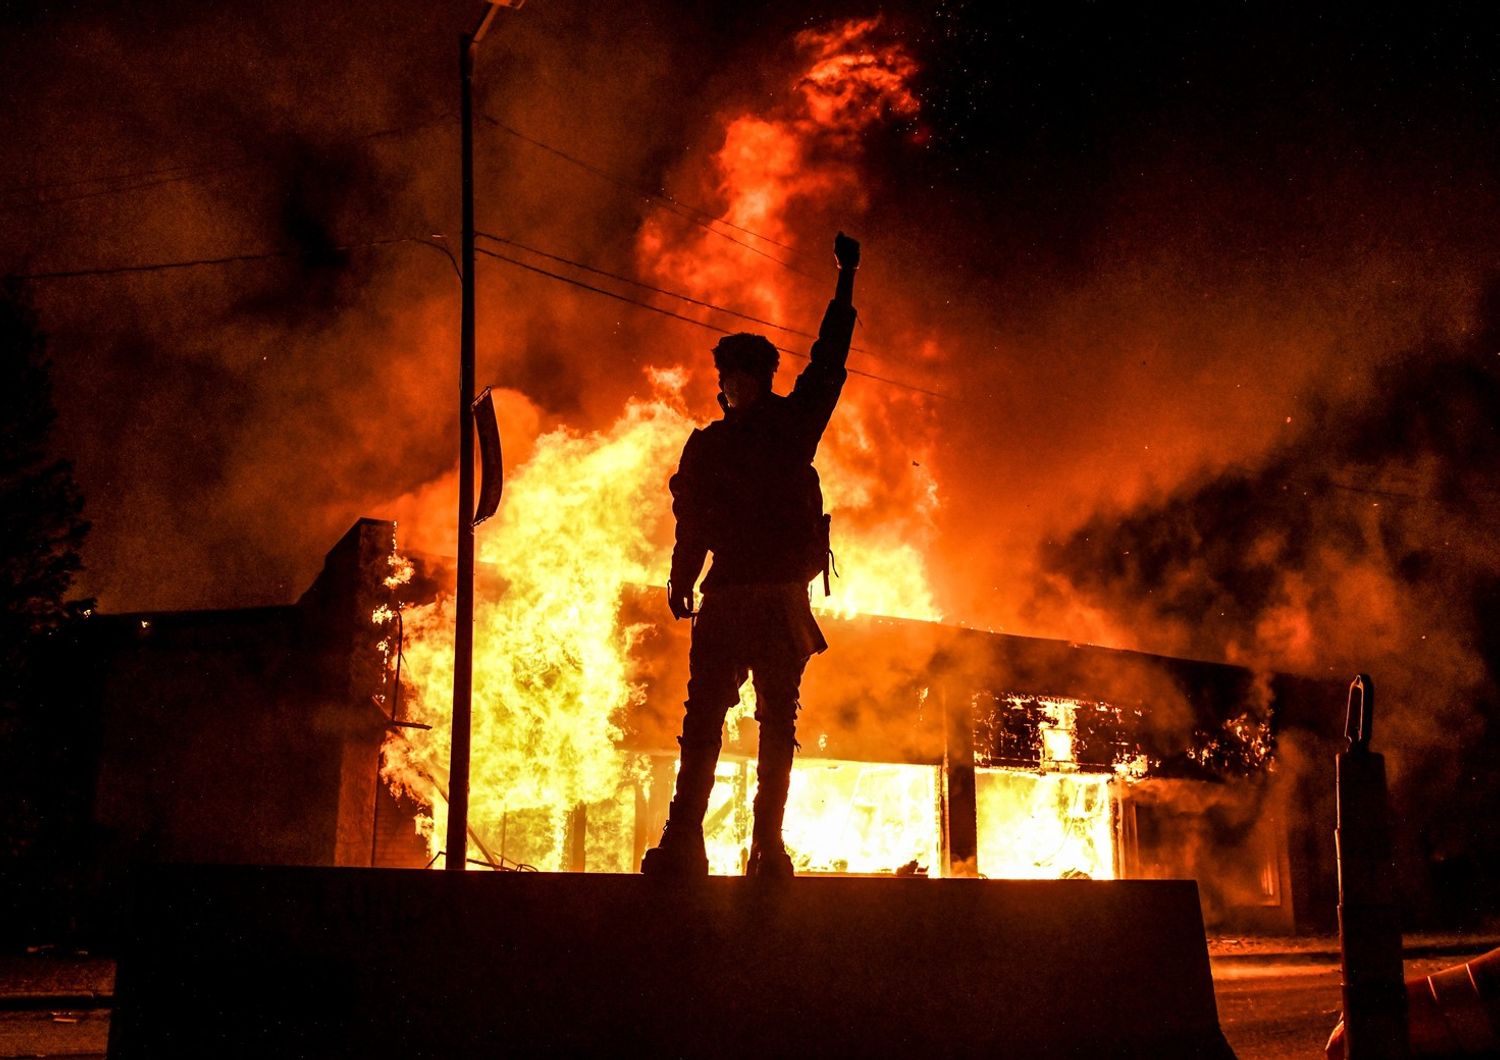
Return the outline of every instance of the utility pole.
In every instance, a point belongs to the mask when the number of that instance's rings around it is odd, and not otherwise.
[[[452,728],[450,756],[450,782],[445,867],[451,871],[462,871],[466,868],[472,715],[474,576],[474,431],[473,408],[475,394],[475,220],[474,216],[472,84],[475,55],[500,6],[520,6],[501,0],[489,0],[483,17],[472,34],[460,34],[462,243],[461,252],[462,285],[460,346],[458,542]]]

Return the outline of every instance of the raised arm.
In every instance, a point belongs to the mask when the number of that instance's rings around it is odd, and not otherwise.
[[[810,364],[798,377],[789,398],[799,411],[801,444],[806,447],[805,458],[811,460],[836,404],[847,376],[846,363],[856,318],[852,300],[855,274],[859,264],[860,247],[858,242],[840,232],[833,243],[839,270],[834,297],[828,304],[811,352]]]
[[[838,368],[837,384],[841,386],[844,379],[842,373],[851,341],[856,314],[853,305],[853,292],[855,276],[860,261],[860,244],[840,231],[835,237],[834,250],[839,269],[834,296],[827,308],[819,330],[819,336],[811,351],[812,364],[821,368]],[[837,400],[837,388],[830,396],[828,411],[831,415],[833,401]],[[801,389],[803,378],[799,378],[797,389]],[[816,381],[826,383],[826,378]]]

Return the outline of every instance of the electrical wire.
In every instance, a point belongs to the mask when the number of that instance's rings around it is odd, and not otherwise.
[[[0,203],[0,212],[67,203],[175,183],[203,176],[266,164],[274,159],[263,154],[224,161],[180,164],[156,169],[13,186],[0,190],[0,195],[5,197],[98,184],[113,184],[117,185],[66,195],[58,195],[27,202]],[[440,125],[453,120],[451,112],[409,125],[379,129],[335,139],[329,146],[340,146],[383,137],[401,135]]]
[[[668,210],[711,233],[765,258],[797,274],[812,278],[810,274],[777,256],[712,226],[722,225],[784,249],[801,259],[801,255],[786,243],[725,220],[710,211],[684,203],[661,190],[653,190],[637,182],[621,177],[515,129],[486,113],[479,116],[494,127],[572,164],[623,189],[643,196],[666,206]]]
[[[310,251],[300,249],[258,252],[179,261],[27,273],[6,274],[6,279],[31,281],[97,277],[153,272],[308,256]],[[424,237],[405,236],[380,239],[336,245],[325,249],[332,251],[345,251],[409,243],[417,243],[434,247],[451,256],[447,248]]]
[[[279,250],[178,261],[26,273],[6,274],[7,280],[37,281],[139,274],[307,256],[307,250]],[[475,247],[476,253],[505,262],[540,275],[724,335],[733,334],[730,330],[536,266],[482,247]],[[442,251],[458,270],[457,264],[448,248],[430,238],[405,236],[342,244],[327,249],[335,251],[345,251],[409,243],[425,245]],[[859,369],[847,368],[848,373],[913,392],[946,400],[956,400],[948,394]],[[776,350],[804,360],[809,359],[808,355],[792,348],[776,345]],[[699,302],[705,307],[737,316],[745,315],[705,302]]]
[[[696,298],[686,294],[657,286],[561,256],[515,240],[484,231],[476,231],[476,235],[559,263],[645,290],[680,300],[684,302],[810,340],[817,340],[817,335]],[[876,360],[893,361],[897,359],[851,345],[850,350]]]
[[[597,275],[612,279],[645,290],[660,294],[744,320],[808,339],[817,339],[816,335],[711,303],[685,294],[656,286],[545,251],[518,241],[483,231],[476,231],[476,235],[529,253]]]
[[[209,167],[196,167],[190,172],[151,179],[69,195],[63,195],[29,201],[0,204],[0,213],[68,203],[126,193],[132,191],[176,183],[193,178],[255,165],[257,160],[244,160],[238,162],[221,164]]]
[[[624,189],[638,193],[654,200],[664,202],[713,223],[719,224],[751,236],[796,254],[796,250],[789,244],[720,218],[714,213],[684,202],[659,189],[653,190],[644,184],[621,177],[518,130],[486,113],[480,113],[483,120],[512,136],[583,169]]]
[[[1462,498],[1445,498],[1432,495],[1396,491],[1346,483],[1330,478],[1317,479],[1299,478],[1285,478],[1283,482],[1283,491],[1287,488],[1287,483],[1313,489],[1326,487],[1348,492],[1381,497],[1392,500],[1419,505],[1436,505],[1465,513],[1470,506],[1500,506],[1500,497],[1481,497],[1470,494]]]
[[[476,247],[476,253],[508,263],[528,271],[586,290],[724,335],[733,334],[728,329],[620,294],[519,260],[489,249]],[[858,369],[848,368],[849,373],[910,391],[947,400],[954,400],[950,395],[934,390]],[[776,345],[776,350],[804,360],[810,359],[808,355],[792,348]]]
[[[185,163],[145,170],[138,170],[62,180],[17,184],[0,189],[0,196],[71,188],[85,185],[154,178],[168,175],[181,174],[191,170],[217,168],[225,163]]]

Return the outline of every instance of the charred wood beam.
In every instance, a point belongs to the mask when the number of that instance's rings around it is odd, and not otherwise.
[[[977,807],[974,753],[974,724],[970,698],[963,696],[949,696],[945,688],[940,688],[944,722],[945,743],[942,791],[943,848],[950,876],[977,876]]]

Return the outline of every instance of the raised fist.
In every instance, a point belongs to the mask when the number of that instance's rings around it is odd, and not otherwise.
[[[860,261],[860,246],[859,242],[840,231],[836,235],[834,243],[834,253],[840,269],[858,269]]]

